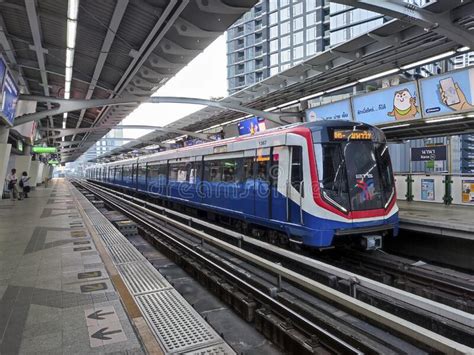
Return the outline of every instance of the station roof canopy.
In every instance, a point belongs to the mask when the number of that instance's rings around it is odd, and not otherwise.
[[[70,47],[68,36],[68,5],[79,2],[77,17],[77,34],[74,43],[72,76],[70,97],[77,99],[101,99],[128,96],[148,97],[186,65],[255,4],[257,0],[84,0],[1,0],[0,5],[0,43],[3,55],[12,70],[18,74],[20,87],[27,94],[63,98],[65,93],[66,59],[67,47]],[[120,123],[137,105],[91,108],[69,113],[65,128],[77,128],[98,127],[95,131],[67,137],[66,140],[80,141],[78,149],[66,154],[63,161],[74,160],[110,130],[111,125]],[[40,120],[41,128],[63,128],[63,114]],[[38,102],[37,111],[46,110],[50,104]],[[106,121],[109,128],[99,128]]]
[[[334,90],[356,82],[361,79],[396,68],[400,68],[425,59],[452,52],[451,56],[456,55],[456,51],[463,47],[474,48],[474,37],[472,33],[474,28],[474,1],[435,1],[422,8],[403,3],[411,16],[401,13],[398,17],[367,33],[348,41],[335,46],[289,69],[279,73],[223,99],[224,102],[237,102],[247,106],[261,110],[273,109],[316,96],[321,93]],[[211,108],[205,108],[165,126],[175,129],[196,131],[237,119],[243,115],[233,111]],[[440,125],[419,123],[417,128],[391,129],[386,132],[388,137],[395,140],[414,137],[457,133],[467,130],[474,130],[474,118],[466,118],[459,122],[455,121]],[[141,148],[151,144],[147,141],[158,142],[178,136],[174,134],[157,131],[149,134],[136,141],[131,142],[103,156],[115,155]],[[334,0],[356,6],[379,2],[360,0]],[[431,19],[444,19],[438,23],[428,21]],[[393,17],[398,15],[392,11],[388,14]],[[377,12],[383,12],[384,8],[378,8]],[[462,34],[461,36],[452,35],[453,33]],[[389,3],[387,0],[379,3]]]

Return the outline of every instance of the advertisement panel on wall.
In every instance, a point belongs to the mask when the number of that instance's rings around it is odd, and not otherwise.
[[[263,131],[266,129],[265,123],[265,119],[260,117],[253,117],[248,119],[247,119],[240,122],[238,124],[239,135],[252,134]]]
[[[306,110],[306,121],[311,122],[319,120],[352,120],[351,104],[349,99],[347,99],[311,108]]]
[[[3,118],[7,121],[8,124],[12,126],[14,121],[16,110],[17,100],[18,102],[19,91],[17,86],[11,74],[8,72],[6,72],[3,88],[3,96],[1,109]]]
[[[412,119],[421,118],[421,110],[418,96],[417,83],[413,81],[396,86],[353,97],[352,99],[354,116],[355,121],[373,124],[378,124],[408,120]]]
[[[3,96],[3,84],[7,68],[7,67],[2,57],[0,57],[0,102],[2,102]]]
[[[474,109],[474,68],[449,72],[445,74],[431,77],[420,80],[420,93],[422,100],[423,116],[428,117],[449,114]]]
[[[462,180],[462,201],[463,203],[467,203],[474,204],[474,180]]]
[[[428,201],[434,201],[435,199],[435,183],[434,179],[421,179],[421,200]]]

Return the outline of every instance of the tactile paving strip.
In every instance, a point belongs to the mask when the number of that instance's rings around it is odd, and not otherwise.
[[[109,251],[115,263],[118,264],[140,261],[146,260],[134,247],[129,244],[116,244],[114,245],[108,245]]]
[[[95,225],[95,227],[105,244],[109,245],[125,243],[128,243],[128,241],[122,234],[112,227],[109,222],[109,224],[103,224]]]
[[[207,347],[223,342],[217,334],[201,317],[179,294],[175,289],[135,296],[137,301],[155,334],[160,340],[166,351],[166,352],[179,353],[199,348]]]
[[[148,262],[139,262],[135,263],[131,263],[118,265],[118,268],[126,283],[133,295],[137,295],[150,292],[158,291],[170,288],[172,287],[163,276],[157,272],[157,270],[150,266]]]

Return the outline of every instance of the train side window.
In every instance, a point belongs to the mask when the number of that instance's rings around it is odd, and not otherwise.
[[[292,146],[291,163],[291,185],[300,193],[301,182],[303,181],[303,167],[302,162],[303,164],[302,153],[302,146]]]
[[[243,161],[243,181],[245,182],[250,179],[253,179],[254,175],[254,166],[253,161],[254,163],[254,158],[244,158]]]
[[[221,181],[221,173],[219,167],[219,162],[215,160],[211,160],[213,161],[205,161],[204,166],[204,180],[210,182],[217,182]]]
[[[236,159],[226,159],[220,161],[221,165],[222,173],[222,181],[230,183],[239,181],[238,180],[238,164]]]

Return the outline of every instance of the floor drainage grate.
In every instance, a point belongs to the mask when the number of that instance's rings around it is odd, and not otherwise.
[[[116,264],[126,263],[130,262],[141,261],[146,260],[134,247],[129,244],[117,244],[115,245],[109,245],[108,248],[113,259]]]
[[[121,273],[133,295],[143,294],[144,293],[158,291],[165,289],[171,288],[171,286],[165,278],[147,262],[141,262],[137,263],[131,263],[119,265],[118,267]]]
[[[161,341],[167,352],[180,353],[194,349],[207,347],[223,342],[216,333],[184,299],[179,294],[176,290],[165,290],[158,292],[145,294],[136,297],[136,299],[155,334]]]

